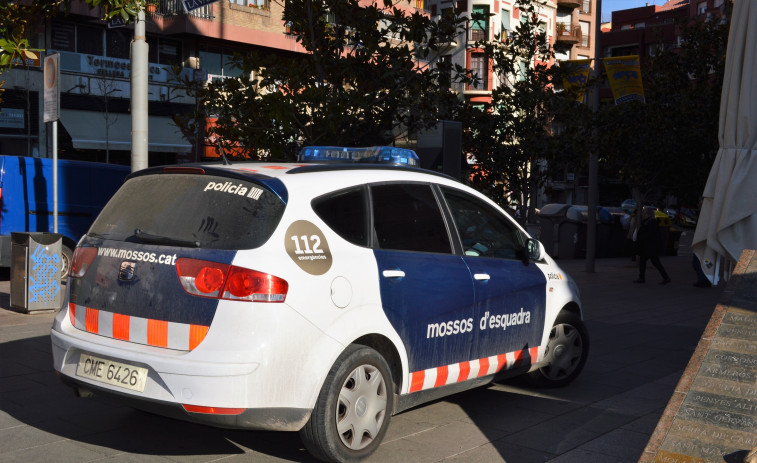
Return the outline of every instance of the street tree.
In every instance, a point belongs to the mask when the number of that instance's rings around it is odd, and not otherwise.
[[[409,13],[390,0],[364,5],[358,0],[288,0],[283,16],[289,31],[307,53],[293,55],[249,52],[235,56],[237,76],[214,81],[205,86],[185,80],[184,84],[199,103],[195,121],[217,118],[209,136],[230,148],[227,152],[252,158],[292,158],[301,145],[326,145],[359,146],[383,145],[436,124],[438,120],[456,118],[460,104],[456,95],[449,90],[449,78],[458,81],[467,79],[465,70],[459,67],[453,69],[437,67],[435,50],[456,35],[463,22],[457,17],[438,23],[420,11]]]
[[[492,75],[497,85],[492,89],[490,102],[479,106],[470,106],[464,136],[464,150],[474,159],[476,166],[472,175],[473,184],[503,206],[516,206],[524,223],[534,220],[535,196],[549,178],[551,165],[560,155],[552,129],[558,101],[568,102],[572,97],[555,92],[555,83],[560,81],[562,75],[559,67],[553,65],[554,52],[549,44],[546,32],[538,17],[539,2],[529,0],[520,0],[514,6],[520,10],[523,19],[508,37],[495,36],[493,40],[476,42],[473,47],[481,49],[490,63]],[[483,20],[473,15],[472,21]]]
[[[603,107],[598,118],[601,137],[601,151],[605,165],[633,188],[636,200],[645,201],[672,192],[681,202],[690,205],[696,205],[718,150],[718,123],[729,26],[726,13],[723,20],[703,21],[699,18],[685,18],[679,25],[681,32],[681,46],[672,50],[658,46],[653,56],[641,63],[646,102]]]

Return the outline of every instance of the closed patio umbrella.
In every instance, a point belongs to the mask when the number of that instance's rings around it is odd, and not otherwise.
[[[699,219],[693,240],[693,249],[702,264],[703,270],[713,284],[718,284],[719,270],[723,263],[735,263],[744,249],[757,249],[757,1],[747,0],[735,0],[730,25],[719,119],[719,150],[708,178],[703,194],[703,201]]]

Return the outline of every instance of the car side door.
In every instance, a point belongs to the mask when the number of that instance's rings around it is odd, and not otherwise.
[[[480,375],[494,373],[505,368],[510,368],[531,360],[541,342],[545,320],[546,296],[546,278],[543,272],[526,258],[525,236],[503,212],[477,197],[457,189],[442,186],[441,190],[447,204],[462,245],[465,262],[473,276],[475,297],[475,336],[471,359],[478,359],[482,363]]]
[[[384,183],[370,185],[372,217],[373,248],[379,269],[381,301],[386,315],[404,343],[408,356],[409,371],[414,382],[411,391],[442,385],[458,378],[441,378],[424,385],[424,370],[432,370],[468,360],[473,346],[474,318],[474,296],[471,275],[462,257],[453,247],[449,225],[440,207],[438,196],[428,183]]]

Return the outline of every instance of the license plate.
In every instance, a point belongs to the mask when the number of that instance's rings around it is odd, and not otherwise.
[[[144,392],[147,376],[147,369],[142,367],[138,367],[123,363],[97,357],[86,354],[81,354],[76,373],[77,376],[91,379],[99,382],[140,392]]]

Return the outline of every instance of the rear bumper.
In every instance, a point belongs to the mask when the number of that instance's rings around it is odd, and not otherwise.
[[[64,384],[74,389],[77,394],[83,396],[93,395],[125,405],[159,415],[190,422],[207,425],[220,428],[279,431],[298,431],[304,426],[311,414],[311,410],[296,408],[265,408],[245,409],[240,414],[225,415],[187,412],[181,405],[173,402],[141,398],[100,387],[90,383],[85,383],[74,378],[61,374],[60,378]]]

